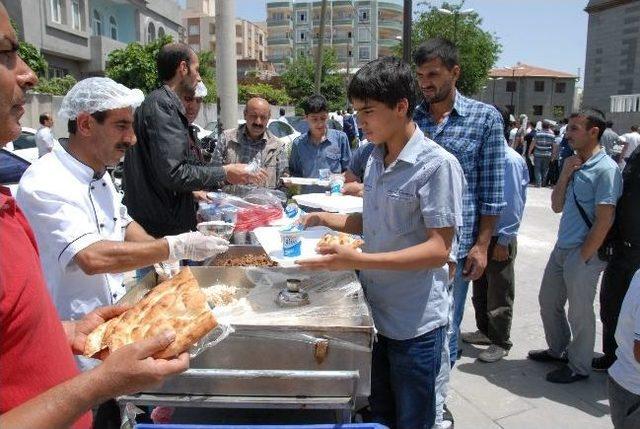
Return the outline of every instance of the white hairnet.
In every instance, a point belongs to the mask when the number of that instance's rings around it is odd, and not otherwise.
[[[75,84],[63,99],[58,116],[64,121],[76,119],[79,114],[84,112],[90,114],[100,111],[104,111],[124,108],[129,107],[136,108],[144,101],[144,95],[140,89],[130,89],[123,85],[116,82],[110,78],[98,77],[93,77],[82,80]]]
[[[202,81],[198,82],[195,88],[195,97],[203,98],[207,96],[208,92],[208,91],[206,87]]]

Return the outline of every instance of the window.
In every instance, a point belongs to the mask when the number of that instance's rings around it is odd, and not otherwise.
[[[545,82],[543,81],[534,81],[534,91],[537,92],[544,92],[545,86]]]
[[[302,30],[300,30],[297,32],[297,36],[296,40],[299,42],[305,42],[306,40],[306,31]]]
[[[72,28],[76,30],[81,30],[82,26],[80,8],[79,0],[72,0],[71,4],[72,18]]]
[[[358,22],[363,23],[368,23],[370,18],[369,15],[369,9],[367,8],[363,9],[359,9],[358,12]]]
[[[198,44],[191,44],[189,45],[192,50],[197,53],[198,52],[200,51],[200,45]]]
[[[278,13],[272,13],[272,20],[275,21],[280,21],[284,20],[284,13],[280,12]]]
[[[507,81],[506,84],[506,92],[516,92],[516,82],[514,81]]]
[[[557,105],[553,107],[553,113],[554,117],[559,118],[564,118],[565,116],[565,107],[561,105]]]
[[[351,39],[352,37],[352,33],[350,30],[347,34],[347,38]]]
[[[362,60],[369,60],[370,58],[370,47],[368,46],[360,46],[359,49],[359,59]]]
[[[558,93],[565,93],[566,91],[566,82],[557,82],[555,85],[555,92]]]
[[[215,23],[210,23],[209,26],[209,34],[214,35],[215,33]]]
[[[61,24],[62,22],[62,11],[61,0],[50,0],[51,8],[51,18],[53,22]]]
[[[299,23],[303,23],[306,22],[307,16],[306,12],[302,11],[303,12],[298,12],[297,18]]]
[[[53,66],[50,65],[48,69],[48,77],[49,79],[56,78],[62,78],[68,75],[69,73],[67,69]]]
[[[153,22],[149,22],[147,30],[147,42],[150,43],[154,41],[155,41],[156,37],[155,26]]]
[[[117,40],[118,38],[118,28],[117,23],[115,17],[111,16],[109,20],[110,28],[110,35],[113,40]]]
[[[242,37],[243,35],[243,29],[242,25],[236,25],[236,37]]]
[[[102,19],[98,11],[94,9],[93,14],[93,35],[96,36],[101,36],[102,34]]]
[[[165,31],[163,27],[159,27],[158,32],[158,37],[161,38],[165,36]]]
[[[200,35],[200,28],[198,24],[192,24],[190,25],[189,26],[189,30],[188,32],[190,36]]]
[[[536,116],[542,116],[543,114],[543,106],[541,105],[534,105],[533,108],[533,115]]]
[[[236,53],[238,56],[242,56],[243,54],[243,48],[241,43],[236,43]]]
[[[358,29],[358,41],[361,42],[370,42],[371,40],[371,33],[369,29],[365,27],[361,27],[359,28]]]

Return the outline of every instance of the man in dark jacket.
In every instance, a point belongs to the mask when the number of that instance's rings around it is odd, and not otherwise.
[[[164,85],[148,95],[136,112],[134,127],[138,143],[125,155],[123,184],[125,189],[124,202],[130,214],[150,234],[155,237],[180,233],[195,229],[196,223],[196,205],[191,191],[216,189],[225,183],[236,184],[259,183],[265,181],[266,173],[262,170],[252,172],[245,164],[215,165],[205,165],[190,149],[188,122],[179,96],[185,92],[193,92],[200,79],[198,57],[187,44],[171,43],[161,48],[157,58],[158,75]]]

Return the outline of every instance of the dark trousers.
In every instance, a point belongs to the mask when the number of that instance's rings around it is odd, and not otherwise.
[[[515,285],[514,264],[517,252],[517,242],[515,238],[508,247],[509,258],[505,261],[496,261],[492,259],[493,250],[497,241],[497,237],[493,237],[488,250],[488,261],[487,266],[481,278],[473,282],[473,291],[472,300],[475,311],[477,329],[490,339],[492,343],[508,350],[513,346],[510,340],[510,334],[513,312],[513,306]]]
[[[629,286],[631,280],[636,271],[640,268],[640,248],[633,249],[619,245],[615,250],[612,258],[604,272],[600,293],[600,316],[603,327],[603,353],[611,359],[615,359],[615,352],[617,345],[614,337],[619,315],[623,301]]]
[[[418,337],[406,340],[395,340],[379,335],[373,349],[372,364],[372,387],[369,399],[373,422],[382,424],[392,429],[431,429],[435,421],[435,381],[441,365],[442,350],[446,327],[440,327]]]

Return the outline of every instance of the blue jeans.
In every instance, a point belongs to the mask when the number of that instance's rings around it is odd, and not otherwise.
[[[535,173],[536,185],[539,187],[545,183],[549,170],[551,158],[550,157],[534,156],[534,169]]]
[[[406,340],[395,340],[379,335],[373,349],[372,366],[372,387],[369,399],[373,421],[395,429],[431,429],[435,420],[435,381],[441,365],[441,355],[446,327],[440,327],[418,337]]]
[[[469,284],[468,280],[464,279],[463,273],[466,257],[457,260],[457,268],[453,284],[453,289],[452,293],[453,299],[453,322],[451,328],[449,346],[451,365],[452,368],[457,360],[458,346],[458,338],[460,330],[460,326],[464,315],[464,311]]]

